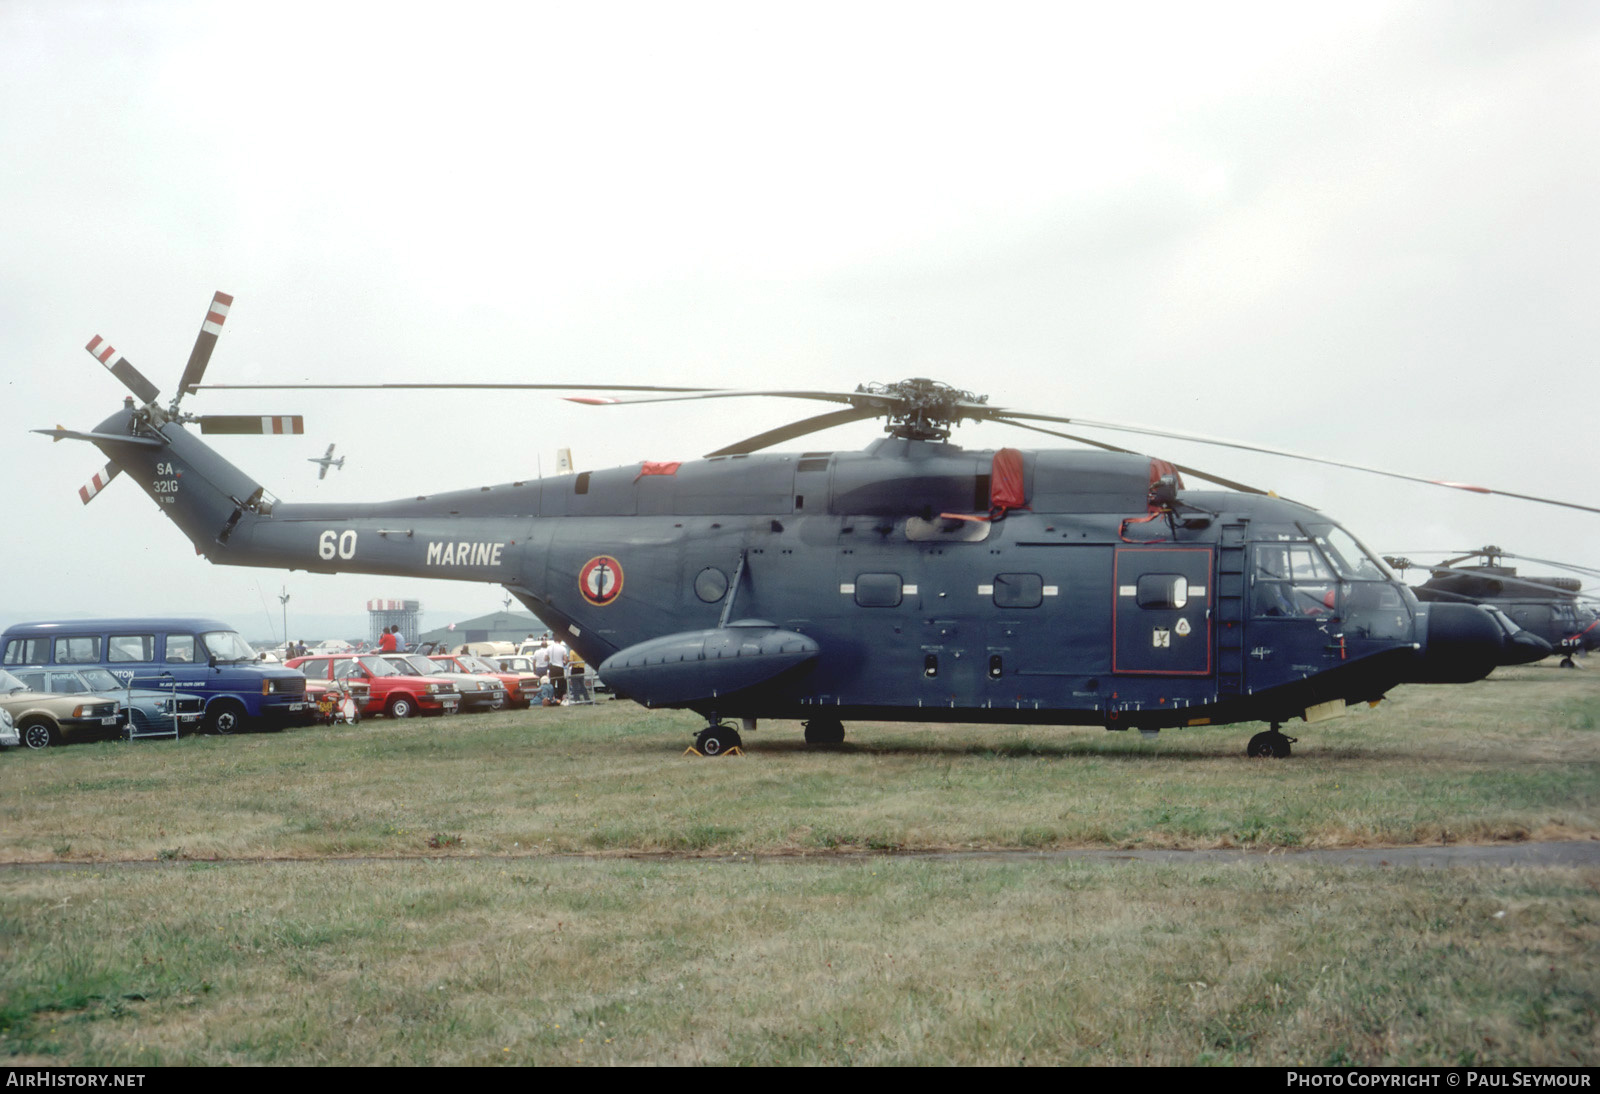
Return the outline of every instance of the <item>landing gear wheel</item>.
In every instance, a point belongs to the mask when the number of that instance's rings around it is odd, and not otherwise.
[[[805,741],[809,745],[835,745],[844,742],[845,733],[842,722],[837,719],[814,719],[803,723]]]
[[[1564,668],[1575,668],[1576,666],[1574,659],[1569,655],[1563,657],[1559,664]]]
[[[734,748],[742,746],[742,740],[738,732],[728,725],[717,725],[708,727],[699,732],[695,739],[695,748],[703,755],[708,757],[720,755]]]
[[[1254,735],[1247,744],[1247,756],[1254,758],[1288,758],[1291,754],[1291,744],[1298,739],[1285,736],[1275,726],[1273,729]]]

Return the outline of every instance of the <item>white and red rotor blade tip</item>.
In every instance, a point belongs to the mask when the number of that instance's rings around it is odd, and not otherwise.
[[[192,394],[202,379],[233,301],[232,295],[216,291],[180,381],[180,395]]]
[[[116,357],[116,350],[97,334],[87,345],[86,349],[144,404],[154,403],[161,393],[150,381],[124,358]]]
[[[84,486],[80,487],[78,492],[82,503],[86,505],[106,487],[120,472],[120,468],[113,464],[108,463],[103,469],[95,474]]]

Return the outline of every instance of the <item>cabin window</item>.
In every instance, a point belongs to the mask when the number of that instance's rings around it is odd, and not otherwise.
[[[170,663],[195,663],[195,637],[191,635],[168,635],[166,641],[166,661]]]
[[[1143,574],[1138,578],[1136,600],[1139,608],[1148,609],[1174,610],[1186,607],[1189,599],[1189,587],[1187,578],[1182,574]]]
[[[858,575],[855,585],[855,602],[861,607],[892,607],[900,605],[903,599],[903,587],[900,575],[891,573],[868,573]]]
[[[71,636],[57,638],[54,643],[55,661],[61,664],[99,664],[99,640],[97,636]]]
[[[45,638],[32,638],[30,639],[14,639],[7,642],[4,655],[4,665],[26,665],[47,663],[49,659],[49,640]]]
[[[1285,541],[1259,544],[1254,549],[1251,598],[1252,614],[1257,617],[1301,618],[1333,615],[1337,604],[1338,580],[1321,552],[1307,541]]]
[[[993,603],[1001,608],[1033,608],[1041,605],[1043,598],[1043,583],[1041,575],[1024,573],[997,574],[994,580]]]
[[[112,663],[143,662],[150,662],[154,660],[154,634],[144,635],[115,635],[108,637],[107,660]]]
[[[726,593],[729,585],[729,579],[723,571],[714,567],[706,567],[696,576],[694,587],[697,597],[707,603],[714,603],[721,600]]]

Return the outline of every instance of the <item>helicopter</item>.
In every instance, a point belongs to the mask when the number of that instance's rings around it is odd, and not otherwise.
[[[324,479],[330,467],[342,469],[344,465],[345,457],[334,458],[333,453],[336,445],[331,443],[323,457],[308,458],[308,462],[312,462],[319,465],[319,481]]]
[[[1164,729],[1266,721],[1245,749],[1250,756],[1289,756],[1284,722],[1330,718],[1406,683],[1470,683],[1510,660],[1505,631],[1474,604],[1423,600],[1337,522],[1310,508],[1236,481],[1047,426],[1072,425],[1202,441],[1482,493],[1504,493],[1198,435],[990,406],[987,397],[922,378],[839,391],[760,391],[628,385],[428,384],[202,385],[231,297],[217,293],[172,401],[97,337],[89,350],[132,394],[92,431],[35,431],[94,444],[111,461],[102,476],[125,471],[213,564],[454,579],[500,584],[599,671],[614,691],[649,707],[688,708],[706,719],[694,742],[704,756],[729,752],[763,719],[800,720],[808,744],[843,742],[846,722],[861,720],[1098,726],[1153,735]],[[697,460],[638,464],[373,503],[285,503],[191,432],[302,432],[295,415],[226,420],[183,412],[180,400],[200,390],[445,388],[581,390],[580,403],[607,405],[774,395],[835,404],[837,408],[731,443]],[[966,450],[950,441],[952,429],[965,421],[996,421],[1079,443],[1086,448]],[[837,424],[881,417],[885,435],[861,451],[765,451]],[[1599,513],[1600,509],[1558,499],[1528,499]],[[1190,489],[1184,476],[1224,488]]]
[[[1575,668],[1574,655],[1600,649],[1600,626],[1592,605],[1594,598],[1582,593],[1582,581],[1575,576],[1519,577],[1516,568],[1503,564],[1509,558],[1600,577],[1600,572],[1569,564],[1513,554],[1491,544],[1474,550],[1443,552],[1456,556],[1425,566],[1431,576],[1415,590],[1420,601],[1473,603],[1503,612],[1513,623],[1547,642],[1553,651],[1561,654],[1561,667]],[[1385,561],[1403,575],[1407,569],[1422,566],[1403,556],[1385,556]]]

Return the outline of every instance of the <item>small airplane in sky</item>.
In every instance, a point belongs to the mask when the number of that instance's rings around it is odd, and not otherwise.
[[[308,458],[308,462],[312,462],[320,465],[319,480],[324,479],[330,467],[342,469],[346,457],[333,458],[335,444],[330,444],[324,456],[320,457]]]

